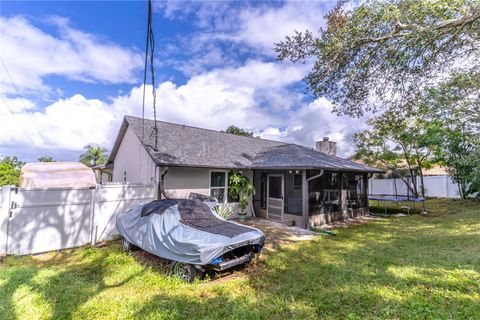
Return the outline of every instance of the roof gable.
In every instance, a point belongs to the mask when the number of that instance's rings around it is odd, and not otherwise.
[[[317,168],[337,170],[347,170],[373,172],[380,171],[345,159],[329,155],[304,146],[257,138],[241,136],[213,130],[165,122],[157,121],[158,133],[158,151],[154,150],[155,141],[154,132],[154,121],[130,116],[125,116],[108,162],[114,160],[120,144],[127,128],[130,127],[140,141],[144,139],[143,143],[147,151],[157,165],[223,168]]]

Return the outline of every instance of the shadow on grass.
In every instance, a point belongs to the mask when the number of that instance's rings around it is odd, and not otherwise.
[[[136,277],[142,276],[146,269],[130,275],[124,279],[113,284],[105,284],[105,278],[111,271],[108,250],[94,250],[95,258],[89,259],[90,248],[84,248],[84,253],[79,259],[84,260],[73,264],[71,258],[76,252],[72,249],[70,254],[58,254],[42,263],[35,263],[29,266],[20,265],[3,271],[0,268],[2,281],[0,285],[1,301],[0,313],[3,319],[23,319],[26,315],[16,314],[14,296],[18,289],[25,288],[30,292],[40,296],[48,305],[51,309],[51,319],[70,319],[75,311],[90,299],[105,290],[113,288],[120,287]],[[51,275],[42,274],[42,265],[56,265]],[[28,261],[34,260],[26,257],[14,258]]]

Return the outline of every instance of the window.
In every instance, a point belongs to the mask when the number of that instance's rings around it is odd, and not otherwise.
[[[219,202],[225,202],[228,191],[227,173],[223,171],[211,171],[210,176],[210,194],[211,196],[216,198]]]
[[[239,201],[238,197],[236,198],[231,197],[228,193],[229,181],[228,177],[230,177],[226,171],[211,171],[210,176],[210,195],[216,198],[220,203],[227,202],[237,202]]]

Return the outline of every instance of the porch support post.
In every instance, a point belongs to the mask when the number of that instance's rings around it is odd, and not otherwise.
[[[308,184],[306,176],[306,170],[303,170],[302,173],[302,215],[304,218],[304,228],[308,228],[309,224],[308,209]]]

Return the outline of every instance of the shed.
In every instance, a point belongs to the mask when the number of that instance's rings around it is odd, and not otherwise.
[[[20,177],[20,187],[29,188],[69,187],[91,187],[96,185],[96,180],[95,175],[92,169],[79,162],[43,162],[41,163],[27,163],[22,167]]]

